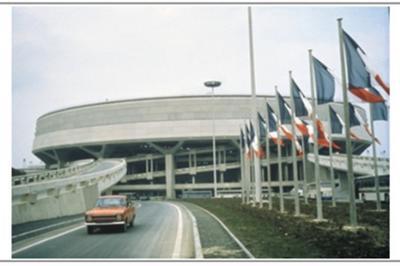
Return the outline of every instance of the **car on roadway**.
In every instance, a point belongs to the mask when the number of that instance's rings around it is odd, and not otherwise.
[[[126,195],[108,195],[106,196],[101,196],[97,199],[95,207],[85,213],[85,222],[88,234],[92,234],[96,228],[99,228],[113,226],[117,226],[124,232],[127,230],[128,226],[132,227],[136,216],[136,209],[132,201],[130,201]]]

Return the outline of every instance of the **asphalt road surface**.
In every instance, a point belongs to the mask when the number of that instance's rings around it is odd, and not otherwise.
[[[138,208],[134,227],[128,228],[127,232],[119,232],[118,228],[99,231],[92,235],[86,234],[86,227],[81,224],[53,232],[52,235],[47,235],[24,241],[13,244],[13,258],[85,258],[194,258],[194,252],[192,222],[187,212],[177,204],[173,204],[165,202],[141,202],[141,207]]]

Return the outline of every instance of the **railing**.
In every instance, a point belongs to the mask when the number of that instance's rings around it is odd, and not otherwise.
[[[359,156],[353,155],[353,171],[356,173],[368,175],[374,175],[374,162],[373,157]],[[333,168],[345,171],[347,171],[347,156],[343,154],[334,154],[332,157]],[[378,175],[385,175],[389,174],[390,170],[390,164],[389,159],[385,158],[377,158]],[[330,167],[330,156],[323,155],[319,155],[319,163],[321,166]],[[314,154],[310,153],[307,156],[308,160],[314,163],[315,162],[315,158]]]
[[[155,172],[150,172],[136,173],[129,175],[128,175],[120,182],[124,183],[128,180],[150,179],[161,177],[165,177],[165,171],[153,171]],[[190,167],[180,168],[176,169],[175,174],[176,175],[190,174],[194,174],[203,172],[212,171],[213,169],[213,165],[208,165],[204,166]],[[217,165],[217,169],[221,171],[225,171],[229,169],[239,168],[240,166],[241,165],[237,162],[233,162],[235,163],[229,163]],[[148,177],[151,176],[151,178]]]
[[[43,182],[56,179],[65,178],[75,175],[80,172],[89,168],[93,166],[94,159],[87,159],[76,162],[69,167],[55,170],[48,171],[17,176],[12,177],[12,186],[17,186],[22,185],[39,182]]]
[[[13,197],[13,204],[17,204],[23,202],[35,203],[38,197],[43,198],[52,196],[57,197],[61,194],[75,191],[75,190],[96,184],[98,185],[98,192],[100,193],[117,183],[126,173],[126,161],[123,159],[109,159],[107,160],[102,160],[92,163],[89,169],[93,169],[93,171],[72,176],[68,178],[48,179],[45,181],[31,183],[14,186],[12,191]],[[105,169],[96,170],[102,163],[111,163],[115,165]]]

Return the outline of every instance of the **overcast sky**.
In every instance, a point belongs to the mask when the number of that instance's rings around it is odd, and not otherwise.
[[[13,28],[12,147],[12,165],[21,168],[23,158],[36,163],[40,161],[31,153],[36,119],[44,113],[65,107],[108,100],[173,95],[204,95],[208,92],[203,86],[204,80],[215,79],[221,80],[223,84],[217,91],[221,94],[250,94],[250,85],[247,7],[223,5],[207,6],[150,5],[146,6],[134,5],[130,6],[55,6],[13,7]],[[367,53],[371,64],[388,82],[389,78],[389,13],[386,7],[333,7],[289,6],[279,7],[258,5],[253,8],[253,25],[256,71],[256,90],[262,94],[272,94],[276,84],[283,95],[288,95],[288,71],[292,70],[295,79],[306,95],[310,95],[309,80],[308,49],[312,48],[315,56],[329,66],[339,78],[340,70],[337,25],[336,19],[342,16],[344,29],[356,40]],[[378,147],[378,154],[388,153],[388,126],[386,122],[376,122],[377,134],[383,144]],[[338,90],[336,98],[341,100],[341,94]]]

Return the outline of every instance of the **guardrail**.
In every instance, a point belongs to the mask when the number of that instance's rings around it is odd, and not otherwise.
[[[125,183],[129,180],[136,180],[145,179],[150,180],[154,178],[164,177],[165,175],[165,171],[155,171],[153,172],[148,172],[136,173],[129,175],[128,175],[120,182]],[[212,171],[213,169],[213,165],[208,165],[206,166],[188,167],[180,168],[176,169],[175,174],[175,175],[194,174],[204,172]],[[236,162],[232,163],[228,163],[217,165],[217,170],[221,171],[225,171],[231,169],[238,168],[240,167],[240,163]]]
[[[86,159],[74,163],[70,166],[66,168],[35,173],[12,177],[12,186],[17,186],[22,185],[39,182],[43,182],[56,179],[65,178],[72,176],[80,172],[89,168],[93,165],[94,159]]]
[[[374,162],[373,157],[361,156],[353,155],[353,170],[355,173],[369,175],[374,175]],[[347,169],[347,156],[343,154],[334,154],[332,157],[333,168],[346,171]],[[390,163],[388,158],[377,158],[378,175],[388,175],[390,172]],[[330,156],[323,155],[319,155],[319,164],[326,167],[330,167]],[[315,162],[315,158],[314,154],[310,153],[307,156],[308,160],[313,163]]]
[[[72,192],[77,190],[97,183],[98,187],[98,192],[100,193],[117,183],[126,173],[126,161],[123,159],[109,159],[107,160],[103,160],[97,161],[91,164],[94,170],[93,172],[85,173],[67,178],[49,179],[45,181],[31,183],[14,186],[12,191],[13,199],[13,204],[18,204],[22,202],[29,202],[34,205],[38,198],[55,197],[57,198],[61,194]],[[105,162],[114,164],[114,166],[106,169],[95,171],[95,168]]]

